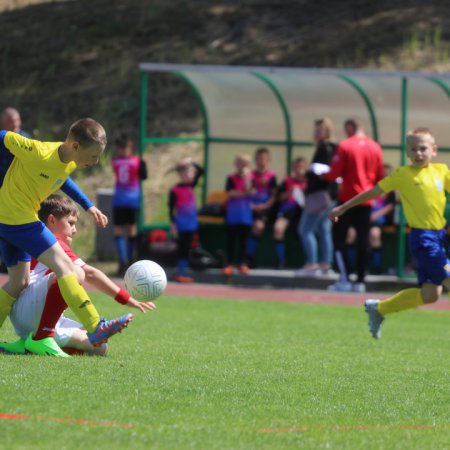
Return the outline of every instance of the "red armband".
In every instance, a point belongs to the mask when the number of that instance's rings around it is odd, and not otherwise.
[[[130,294],[123,289],[120,289],[118,293],[116,295],[114,299],[119,303],[123,305],[127,304],[131,296],[130,295]]]

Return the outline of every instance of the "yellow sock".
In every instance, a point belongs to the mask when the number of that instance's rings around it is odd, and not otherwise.
[[[8,294],[3,288],[0,288],[0,327],[2,326],[6,318],[9,314],[13,304],[14,303],[16,299]]]
[[[378,312],[383,316],[387,314],[401,311],[417,307],[424,304],[420,288],[410,288],[401,291],[391,297],[381,301],[378,305]]]
[[[100,320],[100,317],[95,307],[92,303],[87,293],[79,283],[74,273],[60,278],[57,281],[62,295],[64,299],[69,307],[80,321],[88,332],[93,332],[96,328]]]

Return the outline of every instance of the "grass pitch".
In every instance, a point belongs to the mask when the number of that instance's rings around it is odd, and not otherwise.
[[[32,356],[0,356],[0,411],[1,449],[143,448],[174,449],[281,449],[287,448],[406,449],[450,449],[450,383],[448,367],[450,356],[450,312],[419,310],[391,316],[385,323],[382,340],[374,341],[369,335],[363,308],[166,297],[159,300],[157,312],[137,315],[129,328],[110,341],[110,352],[108,358],[74,357],[70,360]],[[125,309],[96,294],[97,304],[102,314],[112,317],[123,313]],[[2,329],[2,339],[13,339],[10,324]],[[26,416],[21,418],[7,418],[6,414]]]

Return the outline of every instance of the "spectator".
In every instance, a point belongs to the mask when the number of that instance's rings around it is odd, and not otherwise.
[[[194,189],[203,173],[203,169],[193,161],[191,157],[186,157],[175,167],[181,181],[171,188],[169,195],[169,212],[171,224],[171,233],[177,238],[178,244],[177,274],[175,280],[181,283],[192,283],[193,279],[187,275],[189,256],[193,241],[194,235],[198,229],[198,216]]]
[[[260,147],[256,151],[254,156],[256,168],[251,174],[256,193],[251,197],[251,204],[253,216],[253,222],[250,236],[247,241],[247,248],[246,253],[247,259],[250,265],[254,266],[259,242],[262,235],[268,222],[276,200],[277,190],[277,181],[275,172],[269,169],[270,159],[270,150],[264,147]]]
[[[298,231],[303,247],[307,263],[295,274],[302,276],[325,274],[330,273],[333,257],[332,226],[327,214],[334,205],[331,191],[336,186],[321,178],[318,172],[328,171],[332,159],[338,146],[332,142],[332,132],[333,124],[329,118],[315,120],[313,137],[316,142],[316,148],[310,169],[307,173],[307,186],[305,194],[305,205],[299,225]],[[320,245],[320,264],[319,262],[318,241]]]
[[[141,194],[140,181],[147,179],[147,169],[145,161],[137,156],[133,155],[133,143],[126,134],[121,134],[115,141],[115,156],[112,161],[114,171],[116,180],[113,201],[113,217],[115,242],[119,260],[119,263],[117,275],[122,276],[127,268],[134,260],[134,253],[137,241],[137,223],[141,199]]]
[[[20,113],[15,109],[11,107],[6,107],[2,112],[0,116],[0,129],[2,130],[11,131],[21,135],[27,138],[31,138],[31,136],[25,131],[21,129],[22,123]],[[0,187],[3,183],[3,181],[7,171],[9,168],[14,158],[14,155],[8,151],[3,150],[0,155]]]
[[[340,205],[354,196],[374,187],[383,176],[383,160],[382,149],[378,143],[366,136],[360,122],[353,118],[345,120],[344,128],[347,138],[340,143],[331,163],[330,172],[324,175],[325,179],[333,181],[341,177],[342,183],[339,190],[338,200]],[[333,238],[336,260],[340,273],[340,279],[327,289],[334,291],[348,291],[365,292],[365,277],[369,248],[369,233],[372,201],[368,200],[353,208],[337,222],[333,225]],[[354,285],[350,283],[348,275],[348,264],[345,251],[347,231],[350,226],[354,227],[357,233],[356,244],[356,271],[357,279]]]
[[[300,218],[302,214],[304,199],[303,193],[307,185],[307,180],[306,176],[307,166],[306,159],[299,157],[292,162],[292,174],[284,179],[279,188],[279,205],[277,214],[277,218],[274,225],[274,242],[277,259],[277,264],[276,268],[280,269],[284,267],[286,262],[285,251],[285,243],[284,238],[287,228],[291,225],[297,227]]]
[[[225,189],[228,194],[226,209],[227,249],[227,266],[223,268],[223,273],[228,276],[232,275],[234,271],[233,263],[236,263],[241,273],[248,273],[249,269],[245,257],[246,246],[248,237],[252,224],[252,217],[251,200],[252,196],[255,192],[251,175],[250,166],[250,156],[246,154],[237,155],[234,161],[236,171],[227,176]]]

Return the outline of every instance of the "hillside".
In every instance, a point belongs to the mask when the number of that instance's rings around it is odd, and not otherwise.
[[[3,38],[0,42],[1,65],[0,106],[13,105],[21,110],[26,128],[41,137],[50,138],[61,135],[66,126],[76,118],[86,115],[94,116],[106,124],[108,131],[124,129],[136,135],[138,120],[138,62],[160,62],[319,67],[365,67],[391,69],[445,70],[450,68],[448,61],[450,45],[450,7],[437,0],[424,2],[403,0],[354,0],[343,2],[328,0],[243,0],[239,2],[196,0],[126,0],[78,0],[72,1],[0,0],[0,24]],[[150,123],[154,131],[165,135],[176,122],[183,131],[196,131],[198,124],[185,92],[175,85],[167,97],[161,97],[153,107],[158,117]]]

